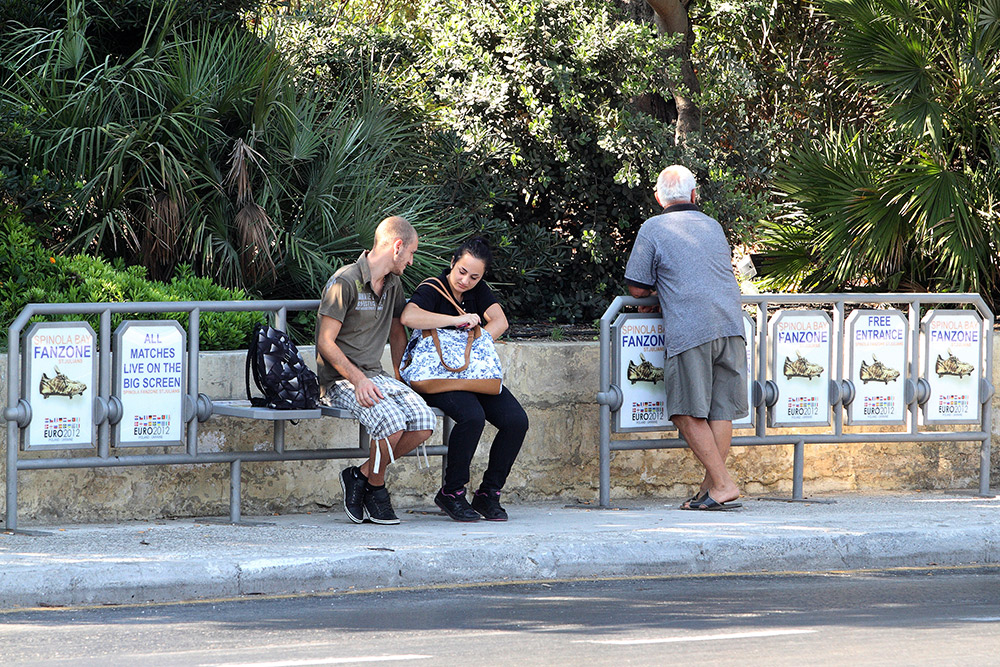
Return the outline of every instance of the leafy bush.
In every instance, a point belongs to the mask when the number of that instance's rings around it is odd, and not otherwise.
[[[41,113],[29,104],[15,104],[0,94],[0,206],[5,202],[17,205],[29,221],[34,223],[39,234],[44,238],[51,238],[53,233],[52,221],[59,216],[67,205],[71,205],[73,196],[82,188],[82,183],[61,178],[44,167],[27,164],[26,156],[30,154],[30,142],[32,138],[32,130],[40,121]]]
[[[613,4],[594,0],[537,0],[471,4],[459,0],[425,0],[413,20],[394,30],[405,38],[395,57],[413,64],[415,96],[437,128],[450,133],[457,148],[443,159],[439,185],[446,188],[460,176],[462,188],[454,188],[468,228],[487,232],[499,247],[492,274],[504,293],[505,305],[517,316],[589,322],[602,313],[610,299],[624,292],[624,263],[641,222],[659,211],[653,195],[653,182],[661,168],[679,161],[699,174],[705,211],[719,219],[736,241],[746,237],[766,206],[766,194],[745,192],[740,175],[725,161],[726,150],[695,135],[686,146],[676,146],[674,126],[639,110],[634,100],[641,94],[658,93],[669,98],[663,72],[677,69],[668,52],[671,40],[658,38],[652,26],[630,22]],[[469,167],[449,174],[448,165],[460,157]],[[394,40],[382,40],[380,48],[394,49]]]
[[[505,286],[508,305],[516,315],[553,316],[562,321],[590,320],[601,313],[611,297],[621,293],[624,259],[639,224],[655,210],[650,178],[662,167],[678,159],[672,128],[632,110],[631,97],[646,91],[669,62],[651,28],[623,21],[603,2],[556,0],[469,4],[453,0],[436,0],[424,3],[417,19],[407,26],[408,39],[421,47],[415,64],[427,86],[428,109],[434,111],[441,126],[454,131],[468,151],[479,155],[484,164],[480,177],[497,197],[474,223],[500,241],[493,277]]]
[[[28,303],[94,303],[245,300],[245,292],[221,288],[208,279],[194,276],[190,268],[184,268],[168,283],[150,281],[141,266],[124,267],[120,261],[113,265],[103,260],[83,255],[61,256],[44,249],[18,215],[0,210],[0,311],[4,349],[6,345],[7,328]],[[261,312],[228,313],[202,313],[200,319],[200,343],[203,350],[241,349],[254,323],[263,319]],[[112,316],[112,330],[124,320],[141,319],[173,319],[187,326],[188,313],[155,313],[151,314],[118,314]],[[31,321],[88,320],[96,332],[99,326],[97,316],[66,315],[37,317]]]

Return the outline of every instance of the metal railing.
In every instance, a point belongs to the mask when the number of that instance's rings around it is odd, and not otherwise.
[[[241,465],[242,461],[297,461],[327,459],[368,458],[368,444],[362,428],[357,448],[285,449],[285,424],[287,420],[320,417],[324,415],[347,416],[335,407],[309,411],[273,411],[273,451],[255,451],[201,452],[198,447],[198,425],[214,415],[232,415],[238,413],[228,406],[215,405],[212,399],[199,391],[200,318],[203,312],[259,312],[272,314],[275,328],[285,329],[288,311],[317,310],[319,300],[278,301],[143,302],[88,304],[30,304],[23,309],[8,329],[8,402],[2,416],[7,420],[6,475],[6,532],[17,532],[18,472],[25,470],[65,469],[211,463],[230,463],[230,522],[240,523]],[[20,432],[31,420],[31,406],[22,396],[21,333],[34,316],[99,315],[98,390],[94,402],[94,414],[97,425],[97,456],[83,456],[40,458],[20,458]],[[112,314],[188,313],[187,344],[186,446],[183,452],[159,454],[123,454],[111,448],[111,427],[115,411],[112,395]],[[446,456],[446,445],[426,447],[428,455]],[[446,443],[451,424],[445,419],[443,439]]]
[[[989,496],[991,428],[992,411],[988,406],[992,396],[993,315],[986,303],[978,294],[776,294],[742,295],[742,305],[756,306],[756,341],[746,341],[757,346],[752,410],[757,411],[753,435],[734,435],[732,446],[789,445],[794,446],[792,500],[803,500],[804,448],[806,444],[892,443],[915,442],[980,442],[979,495]],[[920,308],[930,305],[973,306],[983,319],[984,362],[982,366],[980,399],[984,405],[978,430],[960,431],[923,431],[919,422],[920,397],[917,391],[908,402],[906,430],[889,433],[844,433],[843,395],[839,388],[843,382],[844,354],[843,333],[845,318],[845,307],[849,305],[908,304],[909,376],[915,383],[920,381]],[[771,433],[767,424],[768,396],[768,353],[767,318],[768,308],[777,305],[807,305],[832,307],[835,345],[832,383],[836,383],[835,400],[831,401],[833,431],[826,433]],[[656,297],[640,298],[621,296],[614,299],[600,320],[600,389],[596,399],[600,407],[599,500],[601,508],[610,506],[610,464],[612,451],[683,448],[688,445],[680,438],[636,439],[611,439],[611,415],[621,407],[622,391],[612,383],[611,325],[625,307],[659,305]]]

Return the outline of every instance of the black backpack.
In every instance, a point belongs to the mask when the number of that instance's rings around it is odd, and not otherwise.
[[[247,396],[253,406],[277,409],[311,409],[318,407],[319,391],[317,376],[305,363],[294,344],[285,332],[263,324],[257,324],[249,337],[246,364],[246,386]],[[251,368],[255,384],[264,397],[252,397],[250,385]]]

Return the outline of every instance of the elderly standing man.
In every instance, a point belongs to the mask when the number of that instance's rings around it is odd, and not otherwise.
[[[398,524],[385,483],[385,469],[391,461],[410,452],[430,437],[435,426],[435,416],[422,398],[406,385],[385,373],[381,365],[381,357],[388,338],[394,368],[398,368],[406,342],[406,333],[399,319],[405,303],[400,277],[412,260],[418,245],[417,232],[405,218],[394,216],[383,220],[376,229],[373,249],[362,253],[355,263],[341,267],[330,279],[324,289],[317,324],[317,364],[322,403],[350,410],[371,436],[370,458],[362,465],[345,468],[340,477],[346,514],[355,523]]]
[[[700,490],[680,507],[689,510],[725,510],[737,508],[740,490],[724,464],[732,441],[732,421],[748,415],[746,353],[739,287],[732,269],[730,247],[720,224],[697,207],[697,184],[691,170],[675,164],[660,172],[656,185],[656,199],[665,210],[646,221],[639,231],[624,274],[632,297],[658,296],[665,327],[665,354],[664,377],[667,414],[706,471]]]

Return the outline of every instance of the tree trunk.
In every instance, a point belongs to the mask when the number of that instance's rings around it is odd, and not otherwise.
[[[679,144],[684,144],[689,133],[699,131],[701,126],[701,112],[694,99],[700,92],[700,87],[691,58],[694,35],[688,16],[688,7],[693,0],[646,0],[654,12],[654,21],[660,34],[679,34],[683,37],[674,50],[681,63],[681,81],[668,80],[667,84],[675,100],[678,117],[676,129],[676,139]]]

